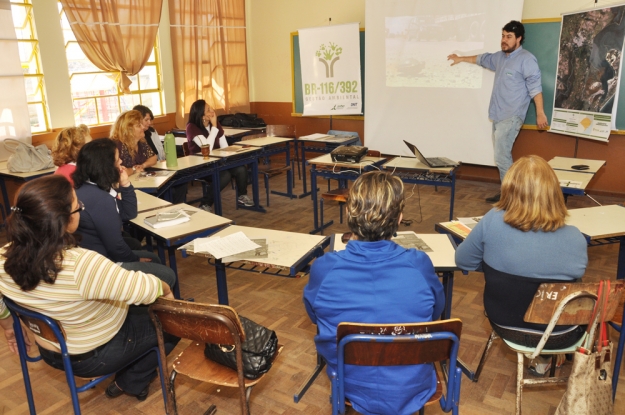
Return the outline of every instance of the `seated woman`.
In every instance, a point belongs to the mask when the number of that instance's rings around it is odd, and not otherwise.
[[[73,184],[71,174],[75,171],[76,159],[80,148],[87,142],[91,140],[89,128],[86,125],[82,124],[77,127],[64,128],[57,136],[54,141],[52,148],[52,156],[54,164],[58,167],[54,174],[59,174],[67,178]]]
[[[391,240],[402,218],[402,212],[405,204],[402,180],[386,172],[370,172],[359,177],[350,189],[347,207],[349,227],[353,234],[344,251],[329,253],[317,259],[312,265],[309,282],[304,291],[304,304],[309,316],[319,329],[315,339],[317,350],[327,362],[329,374],[337,369],[336,328],[342,322],[376,323],[427,322],[440,318],[445,302],[443,287],[436,274],[431,260],[424,252],[403,248]],[[427,364],[422,365],[384,367],[346,366],[345,394],[357,411],[364,414],[411,414],[419,410],[435,392],[437,385],[434,366]]]
[[[153,153],[157,155],[157,160],[160,161],[167,159],[164,151],[163,144],[160,139],[158,132],[152,127],[152,123],[154,119],[153,113],[147,106],[141,105],[137,105],[132,109],[140,112],[143,118],[144,137],[146,142],[149,146],[153,152]]]
[[[74,373],[82,377],[95,377],[118,371],[116,378],[106,389],[108,397],[116,397],[125,392],[143,400],[147,399],[150,381],[156,377],[157,359],[156,353],[149,353],[124,370],[120,370],[157,344],[157,335],[146,308],[132,304],[150,304],[161,296],[172,298],[170,287],[152,275],[124,270],[95,252],[77,247],[72,233],[77,229],[82,206],[69,182],[60,176],[51,175],[28,182],[21,187],[7,222],[7,244],[0,251],[0,319],[10,351],[18,352],[9,311],[2,300],[3,295],[23,306],[59,321],[66,335]],[[34,335],[44,362],[58,369],[63,368],[58,346]],[[167,334],[165,340],[167,354],[173,349],[179,340]]]
[[[202,99],[194,102],[190,108],[189,119],[186,128],[186,134],[190,153],[199,153],[202,146],[209,145],[211,150],[228,147],[228,144],[223,129],[219,124],[214,110]],[[250,207],[254,205],[253,201],[247,196],[247,168],[244,166],[240,166],[226,170],[220,172],[220,190],[224,189],[234,176],[239,196],[236,202],[240,205]],[[208,211],[212,211],[213,199],[213,191],[211,188],[207,195],[200,201],[200,208]]]
[[[80,246],[97,252],[128,270],[141,271],[155,275],[172,287],[176,281],[176,276],[172,269],[160,263],[158,256],[151,252],[131,249],[122,235],[122,222],[135,218],[137,214],[137,200],[134,188],[129,181],[126,169],[122,167],[117,148],[112,140],[105,138],[92,141],[84,145],[78,155],[76,170],[73,175],[77,195],[84,207],[80,214],[78,232],[81,236]]]
[[[110,138],[115,141],[119,154],[121,165],[125,167],[128,175],[143,171],[147,168],[153,166],[157,161],[157,157],[145,140],[143,117],[139,111],[132,110],[120,114],[111,129]]]
[[[553,170],[543,158],[534,155],[523,157],[515,162],[505,176],[501,188],[501,199],[479,222],[464,241],[457,248],[455,256],[457,266],[466,271],[489,271],[486,281],[484,296],[484,307],[494,331],[503,338],[530,347],[537,345],[546,326],[523,322],[523,317],[540,283],[574,281],[582,277],[587,265],[587,245],[584,237],[576,227],[565,225],[567,211],[559,182]],[[583,335],[584,327],[557,326],[544,348],[563,348],[573,344]]]

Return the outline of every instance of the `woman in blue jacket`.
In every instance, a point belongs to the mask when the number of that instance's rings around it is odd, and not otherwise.
[[[414,323],[431,321],[439,318],[444,308],[445,300],[442,285],[434,271],[433,263],[425,253],[412,249],[406,249],[390,241],[401,220],[404,206],[403,184],[400,179],[385,172],[371,172],[361,176],[351,188],[347,204],[348,223],[353,235],[345,250],[327,254],[316,260],[312,267],[309,282],[304,291],[304,303],[309,316],[318,327],[318,334],[315,338],[317,350],[327,362],[329,374],[337,369],[336,329],[340,322],[375,323]],[[364,414],[411,414],[419,410],[435,392],[436,382],[434,367],[428,363],[423,365],[383,367],[347,366],[345,380],[345,394],[356,410]]]

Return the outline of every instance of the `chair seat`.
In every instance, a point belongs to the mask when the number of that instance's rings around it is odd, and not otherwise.
[[[291,165],[288,166],[284,165],[286,166],[275,167],[261,168],[263,167],[259,166],[259,174],[266,175],[269,177],[273,177],[278,175],[284,172],[291,171]]]
[[[238,382],[237,371],[213,361],[205,357],[204,352],[205,344],[197,342],[193,342],[177,356],[173,363],[173,369],[178,372],[199,381],[212,383],[228,387],[238,387]],[[255,380],[244,378],[246,388],[253,386],[265,376],[263,375]],[[279,345],[272,361],[276,359],[283,349],[283,345]]]
[[[345,188],[341,188],[343,189],[336,189],[323,193],[322,192],[321,198],[325,199],[326,200],[331,200],[343,203],[347,203],[347,198],[349,193],[349,189]]]
[[[575,344],[569,347],[561,349],[547,349],[543,348],[540,354],[565,354],[574,353],[579,346],[583,343],[585,336],[582,336]],[[530,355],[534,353],[536,349],[535,347],[528,347],[514,343],[508,340],[501,338],[506,344],[509,347],[514,351],[526,355]]]

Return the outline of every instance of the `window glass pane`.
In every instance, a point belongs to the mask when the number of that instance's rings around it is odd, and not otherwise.
[[[24,41],[26,42],[18,42],[18,47],[20,59],[23,70],[25,74],[34,74],[38,73],[37,57],[35,53],[36,42]]]
[[[147,93],[141,94],[141,98],[142,104],[150,108],[154,116],[163,115],[161,104],[160,93],[156,92],[151,93]]]
[[[98,98],[97,101],[98,109],[100,117],[100,123],[113,123],[121,112],[119,106],[118,96],[114,96],[112,97],[108,97]]]
[[[76,42],[72,42],[66,45],[66,50],[67,60],[70,73],[83,72],[101,72],[101,70],[91,63],[84,54],[82,50]]]
[[[129,90],[134,92],[139,90],[139,86],[138,77],[137,75],[132,75],[134,76],[128,76],[128,77],[132,83],[130,84],[129,89]]]
[[[43,100],[42,92],[42,88],[40,88],[40,77],[29,76],[24,78],[27,97],[28,102],[39,101]]]
[[[149,90],[158,89],[158,78],[157,71],[155,66],[146,66],[139,72],[140,78],[140,84],[141,90]]]
[[[31,128],[31,132],[42,132],[47,130],[45,119],[45,114],[43,104],[39,103],[40,104],[29,104],[29,111]]]
[[[28,16],[29,8],[26,6],[13,4],[11,8],[13,20],[16,32],[17,39],[31,39],[32,34],[32,30],[30,24],[28,20]]]
[[[130,110],[136,105],[142,104],[141,103],[141,96],[137,94],[125,94],[120,97],[122,111],[126,111]]]
[[[117,95],[117,84],[114,76],[108,73],[100,73],[98,74],[76,74],[71,77],[70,83],[73,97],[99,96],[106,95]]]
[[[88,99],[73,99],[73,105],[74,113],[76,124],[82,124],[91,125],[98,124],[97,113],[95,99],[90,98]]]

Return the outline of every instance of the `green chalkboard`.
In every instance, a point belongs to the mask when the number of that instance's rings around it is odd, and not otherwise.
[[[299,37],[297,33],[291,33],[292,54],[293,96],[293,105],[294,113],[298,114],[302,114],[304,109],[301,70],[300,54],[299,41]],[[363,29],[360,29],[359,33],[360,41],[360,56],[361,78],[360,84],[362,87],[362,111],[364,115],[365,108],[364,104],[365,100],[364,82],[365,78],[365,33]]]

